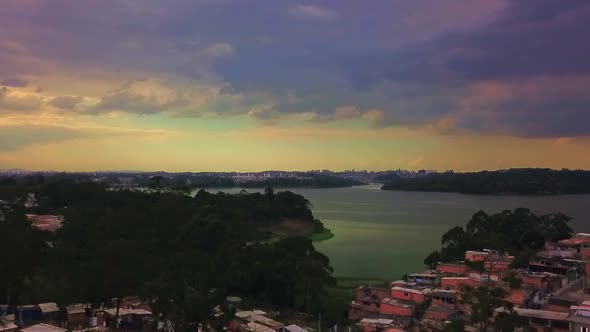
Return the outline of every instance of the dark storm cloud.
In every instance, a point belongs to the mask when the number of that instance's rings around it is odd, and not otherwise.
[[[12,78],[7,78],[1,81],[0,80],[0,85],[3,85],[9,87],[26,87],[28,84],[29,83],[25,80],[21,78],[15,77],[10,77]]]
[[[249,114],[264,121],[287,114],[310,113],[322,122],[342,120],[342,106],[360,110],[359,117],[369,110],[381,110],[383,115],[371,119],[385,125],[421,125],[448,119],[461,130],[522,136],[590,135],[589,102],[584,89],[590,82],[590,3],[585,0],[444,0],[394,0],[318,2],[176,0],[164,2],[154,0],[117,2],[60,0],[32,2],[8,0],[0,9],[0,41],[0,62],[10,64],[21,58],[28,61],[0,68],[3,77],[28,77],[24,71],[43,66],[45,61],[78,68],[107,68],[112,71],[132,71],[147,76],[162,74],[221,87],[219,94],[203,106],[207,111],[221,115]],[[191,109],[191,103],[179,92],[172,91],[164,98],[134,90],[99,92],[100,102],[90,112],[98,113],[116,110],[142,114],[164,113],[173,108]],[[73,96],[55,98],[49,103],[64,110],[75,109],[79,101]],[[21,96],[14,94],[10,101],[12,108],[35,104],[13,99]],[[10,68],[18,68],[19,72],[10,73]]]
[[[587,91],[578,87],[590,87],[590,81],[586,76],[590,71],[590,4],[584,1],[514,0],[490,22],[478,27],[448,33],[412,46],[399,49],[380,48],[353,50],[319,47],[302,56],[286,54],[267,66],[257,66],[257,56],[243,69],[237,69],[239,62],[233,66],[218,69],[239,89],[292,89],[302,94],[302,99],[309,100],[315,88],[330,89],[330,84],[338,84],[337,76],[341,75],[348,78],[350,91],[337,100],[344,104],[358,104],[384,108],[388,114],[383,119],[396,123],[427,122],[445,116],[456,118],[456,124],[467,130],[525,136],[551,136],[590,135],[590,102]],[[257,70],[278,73],[292,79],[285,81],[255,80]],[[512,91],[498,100],[491,98],[494,89],[479,90],[472,87],[483,83]],[[329,101],[323,106],[321,102],[314,104],[319,112],[329,112],[337,105]],[[290,111],[312,106],[300,103],[283,109]],[[467,99],[478,99],[479,103],[464,105]],[[522,86],[528,87],[528,91],[520,91]],[[317,76],[322,84],[316,84]],[[325,78],[336,78],[332,81]]]

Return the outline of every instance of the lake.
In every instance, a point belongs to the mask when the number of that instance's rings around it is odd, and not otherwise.
[[[405,274],[424,270],[422,261],[430,252],[439,248],[441,235],[453,226],[464,226],[475,212],[481,209],[490,214],[504,210],[525,207],[536,213],[562,212],[572,217],[571,225],[574,230],[582,232],[590,232],[590,195],[530,196],[486,196],[449,193],[434,193],[391,191],[382,191],[377,184],[347,188],[307,189],[277,189],[275,191],[288,190],[304,195],[312,204],[312,212],[336,235],[332,239],[315,243],[316,248],[329,257],[336,277],[379,278],[390,280],[398,278]],[[219,189],[228,192],[239,192],[240,189]],[[218,189],[207,189],[217,193]],[[252,193],[258,189],[247,189]]]

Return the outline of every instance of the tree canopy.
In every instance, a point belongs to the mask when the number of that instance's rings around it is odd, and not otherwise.
[[[462,260],[466,250],[473,250],[492,249],[516,255],[515,264],[528,262],[528,256],[541,249],[546,241],[556,241],[571,237],[572,230],[567,223],[571,218],[561,213],[548,214],[537,216],[528,209],[519,208],[512,211],[506,210],[496,214],[490,215],[482,211],[475,213],[465,227],[457,226],[452,228],[443,235],[441,241],[442,246],[440,251],[435,251],[425,258],[424,263],[432,266],[438,262],[445,262]]]
[[[404,178],[394,174],[379,178],[385,183],[382,190],[397,190],[439,192],[455,192],[471,194],[523,194],[527,195],[548,194],[577,194],[590,193],[590,171],[574,170],[528,169],[512,169],[503,171],[487,171],[467,173],[455,173],[451,172],[426,174],[418,177]]]
[[[267,229],[285,219],[296,219],[311,225],[313,229],[322,230],[323,226],[311,213],[308,199],[291,192],[275,192],[269,189],[264,193],[244,194],[209,193],[201,190],[193,197],[184,194],[156,192],[150,193],[110,189],[100,184],[65,181],[30,187],[38,198],[38,206],[31,209],[65,215],[63,227],[53,234],[36,231],[24,218],[24,211],[14,211],[0,226],[0,233],[12,241],[2,241],[2,258],[11,258],[12,274],[2,273],[2,284],[12,288],[0,290],[10,304],[23,304],[24,299],[31,302],[54,301],[64,304],[80,302],[109,303],[114,298],[140,294],[151,303],[155,313],[171,320],[179,331],[190,329],[194,324],[207,322],[211,308],[227,294],[243,297],[249,303],[280,308],[291,308],[311,312],[319,311],[317,298],[324,286],[333,282],[328,258],[315,250],[311,240],[305,237],[293,236],[272,238]]]

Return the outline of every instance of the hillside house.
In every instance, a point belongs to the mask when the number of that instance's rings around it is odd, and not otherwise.
[[[386,298],[382,300],[379,313],[382,315],[391,315],[405,317],[412,317],[414,310],[414,305],[410,302],[393,299],[389,298]]]
[[[393,319],[383,318],[365,318],[360,321],[356,324],[361,330],[363,332],[374,332],[378,331],[399,332],[403,332],[410,324],[410,319],[406,318],[397,318]]]
[[[391,298],[399,300],[408,301],[416,303],[422,303],[425,301],[426,297],[430,290],[426,288],[419,289],[412,288],[395,286],[391,290]]]
[[[463,276],[467,275],[468,271],[469,271],[469,267],[463,263],[440,263],[436,265],[436,271],[441,274],[450,275]]]

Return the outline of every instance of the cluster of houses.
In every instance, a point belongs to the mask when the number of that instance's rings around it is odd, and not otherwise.
[[[356,321],[363,332],[386,331],[405,331],[417,326],[428,331],[441,331],[453,320],[463,320],[468,323],[471,307],[461,296],[465,285],[475,288],[482,286],[503,288],[508,294],[504,301],[511,303],[518,314],[528,320],[531,325],[539,330],[586,332],[590,331],[590,234],[578,233],[575,237],[553,243],[546,243],[545,248],[534,256],[526,269],[514,269],[510,267],[514,257],[491,250],[465,252],[465,261],[437,264],[435,269],[409,275],[403,280],[393,281],[388,289],[362,286],[355,290],[348,312],[349,319]],[[507,281],[509,276],[523,281],[516,287],[511,287]],[[472,262],[478,262],[484,269],[476,268]],[[467,323],[466,330],[475,329]],[[505,309],[499,308],[498,313]]]
[[[267,313],[261,310],[247,310],[241,311],[242,310],[236,312],[233,318],[228,325],[228,330],[235,332],[306,332],[311,331],[311,329],[302,327],[298,325],[294,324],[287,325],[273,319],[269,318]]]
[[[118,313],[116,308],[94,308],[88,303],[73,304],[61,307],[54,303],[45,303],[33,305],[22,305],[15,308],[5,305],[0,305],[0,332],[55,332],[78,331],[98,331],[113,328],[122,331],[153,331],[153,327],[157,325],[157,330],[170,332],[174,330],[170,322],[165,322],[153,317],[149,304],[137,297],[125,297],[121,301]],[[271,318],[267,312],[260,310],[241,310],[241,299],[236,297],[227,297],[227,306],[231,311],[231,318],[224,329],[233,332],[307,332],[312,330],[295,324],[285,324]],[[211,312],[216,318],[226,314],[219,305]],[[199,332],[206,330],[199,326]]]
[[[88,303],[78,303],[61,307],[54,303],[44,303],[32,305],[21,305],[14,308],[7,305],[0,305],[0,332],[11,332],[15,331],[30,332],[57,332],[74,331],[105,328],[114,325],[120,328],[133,329],[142,329],[146,324],[152,315],[148,305],[135,296],[122,299],[118,314],[116,308],[94,308]]]

